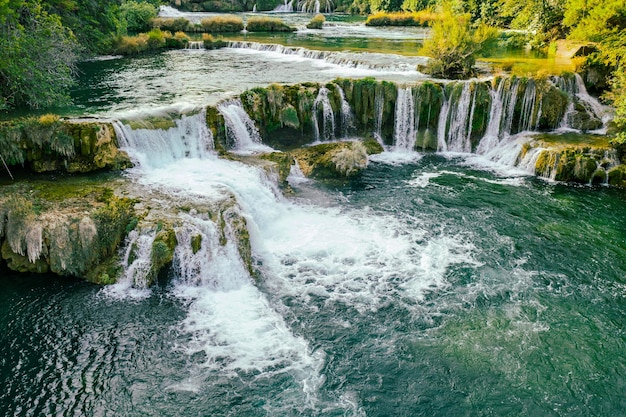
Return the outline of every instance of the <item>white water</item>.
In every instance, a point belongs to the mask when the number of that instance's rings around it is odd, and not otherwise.
[[[261,136],[253,121],[248,115],[242,105],[241,100],[229,100],[218,105],[219,112],[224,116],[225,124],[226,134],[230,142],[234,144],[233,151],[242,154],[250,154],[264,152],[270,152],[273,150],[267,146],[262,144]]]
[[[364,52],[360,53],[313,50],[301,47],[286,46],[278,44],[267,44],[243,41],[230,41],[227,47],[233,49],[268,54],[275,54],[292,60],[296,59],[313,61],[358,70],[364,70],[363,74],[400,73],[417,76],[421,75],[416,69],[417,65],[425,63],[426,59],[422,57],[409,57],[398,55]],[[358,71],[355,75],[361,75]]]
[[[394,136],[394,148],[398,151],[413,151],[415,146],[416,137],[414,99],[411,86],[398,89],[398,94],[396,102],[395,113]],[[380,110],[382,113],[382,103]]]
[[[329,90],[325,87],[321,87],[315,100],[313,105],[312,118],[316,142],[331,140],[335,138],[335,117],[329,97],[328,98]]]
[[[293,4],[294,0],[289,0],[291,1],[284,0],[284,4],[277,6],[273,11],[273,12],[280,13],[290,13],[294,11]]]
[[[143,130],[133,131],[122,125],[126,148],[139,162],[132,176],[137,185],[176,201],[192,202],[192,206],[228,200],[229,194],[235,197],[223,217],[242,216],[246,222],[255,259],[262,261],[259,265],[264,291],[260,291],[241,260],[234,235],[228,219],[224,230],[206,215],[192,210],[188,213],[178,213],[175,229],[178,241],[173,267],[176,276],[172,293],[186,305],[187,315],[177,331],[188,335],[189,342],[178,349],[191,356],[203,351],[203,362],[189,372],[201,376],[172,384],[169,389],[199,391],[205,380],[203,373],[218,373],[221,377],[234,378],[241,373],[262,375],[269,378],[279,374],[287,375],[300,386],[300,391],[286,391],[281,399],[268,399],[268,407],[272,408],[273,401],[309,408],[317,407],[316,391],[323,382],[321,373],[325,358],[324,351],[313,352],[307,341],[293,333],[281,314],[283,297],[294,297],[314,311],[320,307],[311,300],[323,299],[325,303],[345,303],[363,314],[377,309],[393,298],[412,306],[427,294],[447,287],[446,272],[450,265],[461,263],[476,264],[472,258],[473,246],[462,236],[439,235],[425,240],[428,230],[416,219],[411,219],[411,228],[397,217],[379,214],[363,209],[346,211],[338,208],[314,206],[285,200],[264,170],[237,162],[219,159],[212,153],[190,156],[192,149],[182,150],[168,144],[184,147],[193,142],[178,139],[179,125],[163,133],[155,131],[152,138]],[[151,234],[145,234],[146,244],[140,243],[133,269],[137,272],[147,261]],[[153,142],[168,135],[170,139],[162,141],[164,154],[155,165],[150,159],[159,152]],[[191,239],[201,235],[201,248],[194,254],[191,248]],[[131,234],[130,241],[139,242],[140,234]],[[226,244],[220,244],[221,232],[226,234]],[[291,177],[300,177],[295,170]]]

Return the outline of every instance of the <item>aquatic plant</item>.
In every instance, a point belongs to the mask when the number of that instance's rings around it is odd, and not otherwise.
[[[222,16],[215,16],[202,19],[200,24],[203,31],[210,33],[235,32],[241,32],[244,28],[243,20],[239,17],[234,15],[224,15]]]
[[[297,30],[284,23],[281,19],[277,18],[269,17],[250,17],[247,22],[246,26],[246,30],[250,32],[291,32]]]
[[[405,12],[387,13],[389,12],[380,11],[369,16],[368,17],[365,23],[366,26],[419,26],[424,27],[434,22],[442,20],[442,15],[427,9],[416,12],[409,13]]]
[[[325,21],[325,17],[321,14],[316,14],[306,26],[309,29],[322,29]]]

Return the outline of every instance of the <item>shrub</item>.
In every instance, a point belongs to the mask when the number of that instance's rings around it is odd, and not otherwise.
[[[155,6],[147,2],[125,1],[120,7],[120,15],[123,22],[125,22],[126,28],[127,31],[133,33],[145,32],[149,30],[151,26],[151,20],[157,17],[157,10]]]
[[[349,148],[344,148],[340,150],[333,156],[332,160],[338,172],[346,176],[351,176],[356,174],[365,169],[368,164],[368,155],[365,146],[360,142],[353,142]]]
[[[379,12],[369,16],[365,24],[369,26],[426,26],[442,19],[442,15],[429,10],[422,10],[422,11],[410,13],[393,13]]]
[[[168,33],[171,38],[171,33],[165,32],[158,28],[154,28],[147,34],[148,38],[148,49],[152,50],[156,50],[164,48],[166,44],[166,33]]]
[[[496,38],[497,33],[495,29],[482,25],[473,30],[470,25],[470,14],[455,15],[449,10],[443,13],[442,19],[432,22],[432,35],[423,45],[422,52],[432,58],[427,65],[419,68],[421,70],[435,77],[460,79],[458,78],[468,78],[474,74],[474,66],[477,54],[481,51]]]
[[[321,14],[317,14],[317,15],[313,17],[306,27],[309,29],[322,29],[323,25],[325,21],[325,17]]]
[[[209,50],[214,49],[220,48],[226,46],[226,44],[223,40],[219,39],[215,39],[212,35],[208,34],[204,33],[206,34],[203,34],[203,40],[204,48]]]
[[[185,31],[190,27],[190,23],[187,19],[180,17],[182,18],[156,18],[151,20],[152,27],[172,32]]]
[[[166,47],[173,49],[181,49],[186,47],[189,43],[190,39],[188,35],[181,31],[179,31],[172,36],[167,32],[166,41]]]
[[[123,36],[117,40],[117,44],[115,48],[115,53],[123,55],[137,55],[144,52],[148,49],[148,34],[140,34],[135,36]]]
[[[280,19],[276,18],[264,17],[252,17],[248,19],[248,20],[246,29],[250,32],[289,32],[297,30],[291,27],[286,24]]]
[[[202,19],[201,23],[202,31],[212,33],[227,32],[238,32],[243,30],[244,28],[243,20],[240,17],[232,15],[227,15],[223,16],[216,16]]]

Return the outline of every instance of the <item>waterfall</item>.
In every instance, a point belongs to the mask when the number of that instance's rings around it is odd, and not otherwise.
[[[127,151],[136,163],[142,166],[160,167],[183,158],[205,158],[213,153],[214,145],[212,131],[206,126],[206,113],[204,109],[197,113],[190,115],[183,115],[178,119],[172,120],[174,126],[167,129],[148,129],[144,128],[132,129],[128,124],[124,124],[118,121],[113,124],[120,147]]]
[[[244,41],[228,41],[228,48],[237,49],[243,49],[269,53],[273,53],[307,59],[322,61],[329,64],[350,68],[383,72],[417,73],[415,69],[418,64],[423,63],[423,58],[417,57],[408,57],[397,55],[364,52],[360,53],[340,52],[313,50],[301,47],[287,46],[276,44],[268,44]]]
[[[331,140],[335,138],[335,115],[328,95],[330,91],[325,87],[321,87],[319,90],[318,95],[314,102],[313,107],[312,118],[316,142]],[[320,122],[318,118],[321,114],[321,131],[320,128]]]
[[[444,100],[441,108],[438,120],[437,135],[438,143],[437,147],[438,151],[444,152],[448,151],[447,146],[447,123],[450,111],[450,101],[445,95],[445,89],[443,95]]]
[[[204,46],[204,42],[202,41],[189,41],[185,49],[196,50],[201,50],[205,49]]]
[[[280,5],[273,9],[273,12],[278,13],[290,13],[294,11],[293,6],[293,0],[287,1],[289,0],[284,0],[284,4]]]
[[[458,152],[472,152],[470,139],[475,103],[475,92],[472,96],[470,83],[464,83],[462,91],[458,100],[455,104],[448,106],[446,113],[450,113],[442,120],[444,132],[446,126],[449,126],[445,138],[446,145],[444,149],[439,150]]]
[[[375,98],[374,109],[376,118],[375,119],[375,134],[378,138],[382,138],[383,110],[384,112],[384,91],[381,85],[378,83],[375,92]]]
[[[218,111],[224,116],[226,135],[230,143],[234,144],[233,151],[240,153],[246,153],[265,152],[272,151],[272,149],[262,144],[262,140],[260,134],[253,121],[246,112],[240,100],[236,99],[223,102],[218,105]]]
[[[348,137],[350,132],[354,127],[354,119],[351,108],[349,104],[346,99],[345,94],[343,90],[340,86],[335,84],[335,87],[340,96],[341,100],[340,118],[341,124],[341,129],[342,137]]]
[[[395,113],[394,138],[394,146],[396,150],[413,151],[415,146],[416,135],[415,122],[415,110],[412,88],[410,87],[399,88],[396,104]]]
[[[538,117],[535,124],[533,124],[534,109],[536,104],[536,91],[537,93],[536,85],[534,80],[531,79],[527,82],[524,94],[522,104],[521,113],[518,126],[518,131],[522,132],[531,130],[536,126],[538,122]]]

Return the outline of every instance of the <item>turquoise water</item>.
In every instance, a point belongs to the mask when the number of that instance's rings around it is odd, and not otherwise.
[[[254,245],[260,279],[250,286],[266,308],[259,310],[272,317],[274,330],[250,326],[258,318],[243,311],[239,312],[243,349],[227,337],[216,319],[203,328],[198,299],[180,296],[181,286],[174,271],[142,298],[117,298],[90,284],[48,276],[18,276],[4,270],[0,276],[0,338],[0,415],[88,415],[379,416],[476,416],[614,416],[624,414],[625,375],[626,233],[622,211],[626,198],[621,191],[608,188],[571,187],[491,170],[470,157],[446,157],[430,154],[404,166],[373,162],[361,178],[343,184],[306,182],[297,186],[299,194],[282,203],[302,227],[276,232],[272,241],[305,241],[319,230],[309,230],[308,215],[327,214],[332,228],[319,224],[327,240],[307,243],[305,249],[278,248],[280,262],[275,265],[267,253],[269,242]],[[264,337],[277,329],[291,349],[266,362],[253,352],[266,346]],[[355,233],[354,252],[344,245],[345,233]],[[215,293],[218,300],[241,294],[235,290]],[[389,237],[373,245],[368,241],[378,235]],[[374,265],[353,265],[362,258]]]

